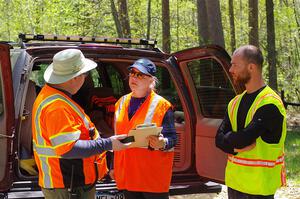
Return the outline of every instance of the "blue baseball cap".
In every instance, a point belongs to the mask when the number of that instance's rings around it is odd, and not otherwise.
[[[155,76],[156,71],[156,67],[154,63],[148,59],[144,58],[140,58],[142,59],[139,59],[132,64],[132,65],[128,67],[128,70],[132,70],[130,69],[135,68],[137,69],[144,74],[148,75]]]

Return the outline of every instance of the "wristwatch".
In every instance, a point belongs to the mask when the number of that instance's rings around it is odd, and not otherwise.
[[[164,151],[166,147],[168,139],[167,138],[163,138],[163,147],[158,150]]]

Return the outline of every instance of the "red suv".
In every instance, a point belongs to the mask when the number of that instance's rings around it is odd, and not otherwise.
[[[214,138],[225,112],[227,104],[242,88],[234,87],[228,71],[230,66],[230,57],[223,48],[216,46],[208,46],[192,48],[171,54],[164,53],[156,47],[156,42],[142,39],[120,39],[93,37],[76,37],[45,35],[32,35],[20,34],[20,44],[0,43],[0,123],[1,127],[0,138],[0,166],[0,197],[19,198],[29,197],[36,198],[43,197],[37,183],[37,175],[29,171],[22,165],[22,161],[32,157],[31,114],[32,105],[40,89],[44,85],[43,74],[44,70],[52,61],[53,55],[59,51],[69,48],[80,49],[86,57],[95,61],[99,65],[89,75],[80,91],[73,98],[84,108],[101,132],[104,138],[113,134],[112,129],[114,110],[109,107],[121,96],[130,92],[128,85],[128,67],[136,60],[142,57],[148,58],[155,63],[158,69],[157,76],[159,80],[157,92],[171,102],[174,107],[175,121],[178,143],[175,148],[172,183],[170,189],[170,195],[180,194],[216,192],[221,191],[221,186],[215,182],[224,182],[224,171],[226,160],[226,155],[215,147]],[[122,194],[117,191],[114,182],[106,178],[96,185],[97,194],[96,198],[122,198]]]

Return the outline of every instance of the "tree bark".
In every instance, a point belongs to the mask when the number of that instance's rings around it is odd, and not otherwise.
[[[225,44],[223,30],[222,24],[221,17],[220,7],[219,0],[206,0],[207,12],[208,19],[209,31],[210,39],[213,44],[216,44],[224,48],[225,48]]]
[[[210,39],[209,38],[208,20],[206,5],[206,4],[205,0],[197,0],[197,15],[198,31],[199,45],[203,45],[208,43]]]
[[[233,0],[229,0],[229,12],[230,28],[230,35],[231,41],[230,39],[231,52],[235,52],[234,51],[236,48],[235,31],[234,15],[234,11]]]
[[[171,45],[170,40],[171,42],[170,27],[170,23],[169,4],[169,0],[162,0],[162,45],[163,43],[162,48],[164,52],[169,53],[171,52]],[[168,78],[162,78],[162,83],[161,81],[162,87],[160,88],[164,89],[166,89],[170,88],[170,79]],[[161,72],[162,77],[167,77],[168,75],[168,71],[166,70],[162,70],[162,74]]]
[[[171,40],[170,31],[170,23],[169,6],[169,0],[162,0],[162,35],[162,47],[164,52],[169,53],[170,53],[171,50],[170,45],[170,38]]]
[[[115,0],[110,0],[111,2],[111,9],[112,13],[116,28],[118,37],[121,38],[123,38],[122,26],[121,25],[118,14],[114,1]]]
[[[277,83],[277,74],[276,59],[275,40],[275,34],[274,19],[274,15],[273,11],[274,7],[273,0],[266,0],[266,12],[267,18],[266,23],[267,21],[267,50],[268,54],[267,58],[269,67],[269,86],[275,90],[277,91],[278,90]]]
[[[151,22],[151,0],[148,0],[147,15],[147,36],[146,34],[147,39],[150,39]]]
[[[293,2],[294,14],[297,26],[298,34],[300,34],[300,23],[299,20],[300,22],[298,15],[299,17],[297,6],[295,0],[293,0]]]
[[[127,4],[127,0],[119,0],[119,14],[121,15],[119,15],[121,23],[122,29],[122,30],[124,37],[129,38],[131,38],[131,31],[129,18],[128,13]]]
[[[249,12],[248,18],[249,24],[249,30],[250,28],[249,37],[249,44],[259,47],[259,43],[258,26],[258,0],[248,0]]]
[[[180,24],[179,26],[180,22],[179,9],[179,2],[177,2],[181,0],[176,0],[177,3],[176,8],[176,51],[178,51],[180,46],[180,39],[179,34]]]

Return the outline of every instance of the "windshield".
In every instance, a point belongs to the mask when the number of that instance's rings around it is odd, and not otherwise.
[[[21,51],[14,51],[16,50],[12,51],[11,49],[10,54],[10,58],[12,70],[13,71],[15,65],[19,56],[21,53]]]

